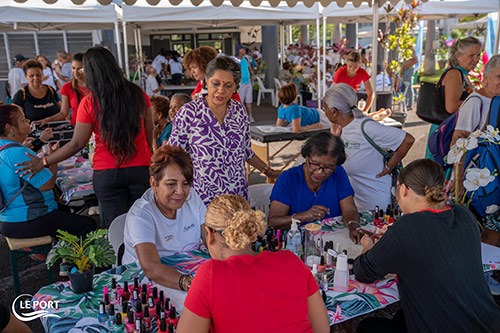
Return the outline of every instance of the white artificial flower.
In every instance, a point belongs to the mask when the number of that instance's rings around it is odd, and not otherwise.
[[[471,150],[478,147],[478,141],[477,137],[471,136],[469,136],[466,141],[465,146],[465,147],[467,151]]]
[[[496,130],[492,125],[487,125],[487,126],[486,130],[482,133],[481,137],[484,138],[493,143],[500,141],[500,132],[497,128]]]
[[[493,204],[494,205],[487,206],[485,212],[487,214],[492,214],[498,211],[500,207],[500,206]]]
[[[467,191],[474,191],[481,187],[485,186],[495,179],[495,177],[491,175],[490,171],[486,168],[481,169],[477,168],[472,168],[467,170],[464,182],[464,186]]]
[[[457,163],[460,162],[464,153],[464,150],[459,147],[458,148],[456,144],[452,146],[445,159],[446,163],[451,164]]]
[[[481,130],[477,130],[473,132],[469,135],[472,137],[479,138],[481,136],[482,132]]]
[[[455,147],[462,150],[466,150],[467,140],[466,138],[460,138],[455,142],[454,147]]]

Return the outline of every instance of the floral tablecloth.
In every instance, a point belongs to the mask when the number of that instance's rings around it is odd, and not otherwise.
[[[56,182],[56,184],[61,191],[65,203],[69,203],[73,199],[80,199],[88,195],[94,194],[94,191],[92,183],[93,177],[93,169],[87,161],[81,158],[77,159],[73,158],[62,162],[58,166],[58,172]]]

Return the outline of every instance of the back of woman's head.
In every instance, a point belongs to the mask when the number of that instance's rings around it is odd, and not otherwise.
[[[41,69],[39,70],[43,71],[43,67],[37,60],[31,59],[27,61],[26,61],[24,65],[23,66],[23,70],[24,74],[27,74],[27,72],[29,69],[36,68]]]
[[[491,73],[495,70],[500,67],[500,55],[498,54],[496,55],[495,55],[489,59],[484,69],[484,75],[487,76],[491,75]]]
[[[167,97],[158,95],[155,95],[150,97],[150,99],[154,112],[162,116],[160,117],[162,118],[168,118],[168,115],[170,103],[169,99]]]
[[[155,150],[151,158],[150,168],[149,169],[150,175],[157,183],[160,182],[164,175],[165,168],[170,165],[178,165],[182,172],[186,180],[191,185],[193,181],[193,166],[191,156],[183,148],[176,146],[164,145]]]
[[[14,115],[20,110],[18,106],[12,105],[0,105],[0,136],[5,136],[8,134],[4,131],[6,130],[6,126],[7,124],[11,125],[15,125],[13,122]]]
[[[205,219],[205,223],[208,227],[221,233],[225,240],[226,245],[231,249],[241,249],[255,241],[257,236],[261,236],[265,233],[266,225],[264,218],[264,212],[252,210],[248,202],[243,197],[235,195],[225,194],[217,197],[208,205]]]
[[[324,101],[330,110],[334,108],[345,118],[353,117],[356,118],[361,118],[364,116],[362,111],[357,107],[358,97],[354,89],[350,86],[344,83],[339,83],[331,86],[326,92],[324,97]]]
[[[278,94],[278,98],[281,103],[287,105],[293,103],[296,98],[298,93],[297,90],[296,86],[293,84],[289,84],[282,86],[279,90]]]
[[[302,147],[301,151],[301,155],[305,158],[312,156],[330,156],[334,158],[337,166],[341,165],[346,161],[345,149],[344,144],[340,137],[335,136],[328,132],[321,132],[311,137],[306,141]]]
[[[356,62],[361,62],[361,54],[360,56],[359,52],[353,50],[349,52],[346,58],[347,61]]]
[[[444,192],[444,186],[445,176],[442,167],[437,163],[429,159],[419,159],[412,162],[402,169],[398,179],[399,183],[407,186],[413,190],[417,195],[425,197],[428,203],[435,204],[440,203],[446,200],[446,196]]]
[[[458,56],[464,53],[469,47],[477,45],[482,46],[481,41],[474,37],[470,36],[465,38],[456,40],[454,44],[450,47],[449,56],[449,63],[451,67],[455,67],[459,65],[458,63],[457,56]]]
[[[218,56],[210,62],[207,66],[205,74],[205,81],[211,78],[217,70],[227,71],[231,73],[236,84],[238,86],[241,79],[241,68],[239,64],[235,61],[229,57],[225,56]]]
[[[94,47],[87,50],[83,57],[87,86],[90,90],[94,101],[94,109],[103,141],[107,148],[116,159],[116,165],[120,165],[125,161],[129,160],[138,152],[134,141],[140,130],[146,107],[146,102],[142,90],[135,84],[127,80],[111,52],[103,47]]]

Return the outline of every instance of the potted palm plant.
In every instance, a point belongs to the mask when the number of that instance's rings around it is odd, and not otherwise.
[[[87,234],[85,238],[79,237],[62,230],[57,231],[58,242],[52,248],[47,257],[46,264],[49,269],[59,260],[64,260],[70,267],[68,273],[73,291],[78,294],[92,290],[93,275],[96,267],[108,267],[115,263],[116,259],[115,253],[107,237],[108,229],[98,229]]]

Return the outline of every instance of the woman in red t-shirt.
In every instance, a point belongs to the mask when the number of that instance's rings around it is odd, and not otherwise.
[[[61,112],[65,114],[67,118],[69,115],[69,110],[71,107],[71,117],[66,119],[70,119],[72,125],[75,126],[76,123],[78,107],[81,101],[89,92],[86,84],[85,75],[83,69],[83,53],[78,53],[73,56],[72,65],[72,81],[65,83],[61,89]]]
[[[329,321],[325,305],[319,292],[316,280],[304,263],[292,251],[267,252],[257,253],[252,250],[252,242],[256,241],[258,235],[263,235],[266,227],[263,212],[252,210],[248,202],[240,196],[225,194],[215,198],[208,206],[205,219],[206,243],[212,258],[199,268],[193,280],[184,304],[184,308],[176,333],[206,332],[217,333],[250,333],[259,332],[286,333],[290,332],[303,333],[323,333],[330,332]]]
[[[127,212],[136,199],[140,198],[149,186],[149,173],[148,168],[150,163],[153,126],[151,104],[146,94],[136,85],[126,79],[111,52],[104,47],[94,47],[87,50],[83,56],[87,85],[91,93],[83,98],[79,106],[74,134],[70,142],[49,156],[42,158],[32,157],[31,161],[22,163],[22,170],[35,173],[44,167],[64,160],[80,151],[88,142],[93,133],[95,136],[95,144],[93,185],[104,219],[105,225],[109,226],[115,217]]]
[[[218,52],[215,48],[208,46],[202,46],[192,50],[188,51],[183,58],[183,66],[190,71],[191,75],[194,79],[198,80],[197,84],[194,90],[192,91],[191,96],[194,99],[200,98],[202,94],[207,93],[206,87],[204,89],[204,84],[205,74],[208,63],[214,59],[218,56]],[[237,100],[238,102],[242,102],[237,91],[232,95],[232,99]]]
[[[333,79],[334,83],[345,83],[353,87],[355,91],[359,90],[361,83],[364,83],[367,95],[366,105],[362,111],[368,113],[375,98],[375,94],[370,82],[370,75],[361,67],[361,57],[359,53],[355,51],[351,51],[347,56],[347,65],[340,68],[335,72]]]

